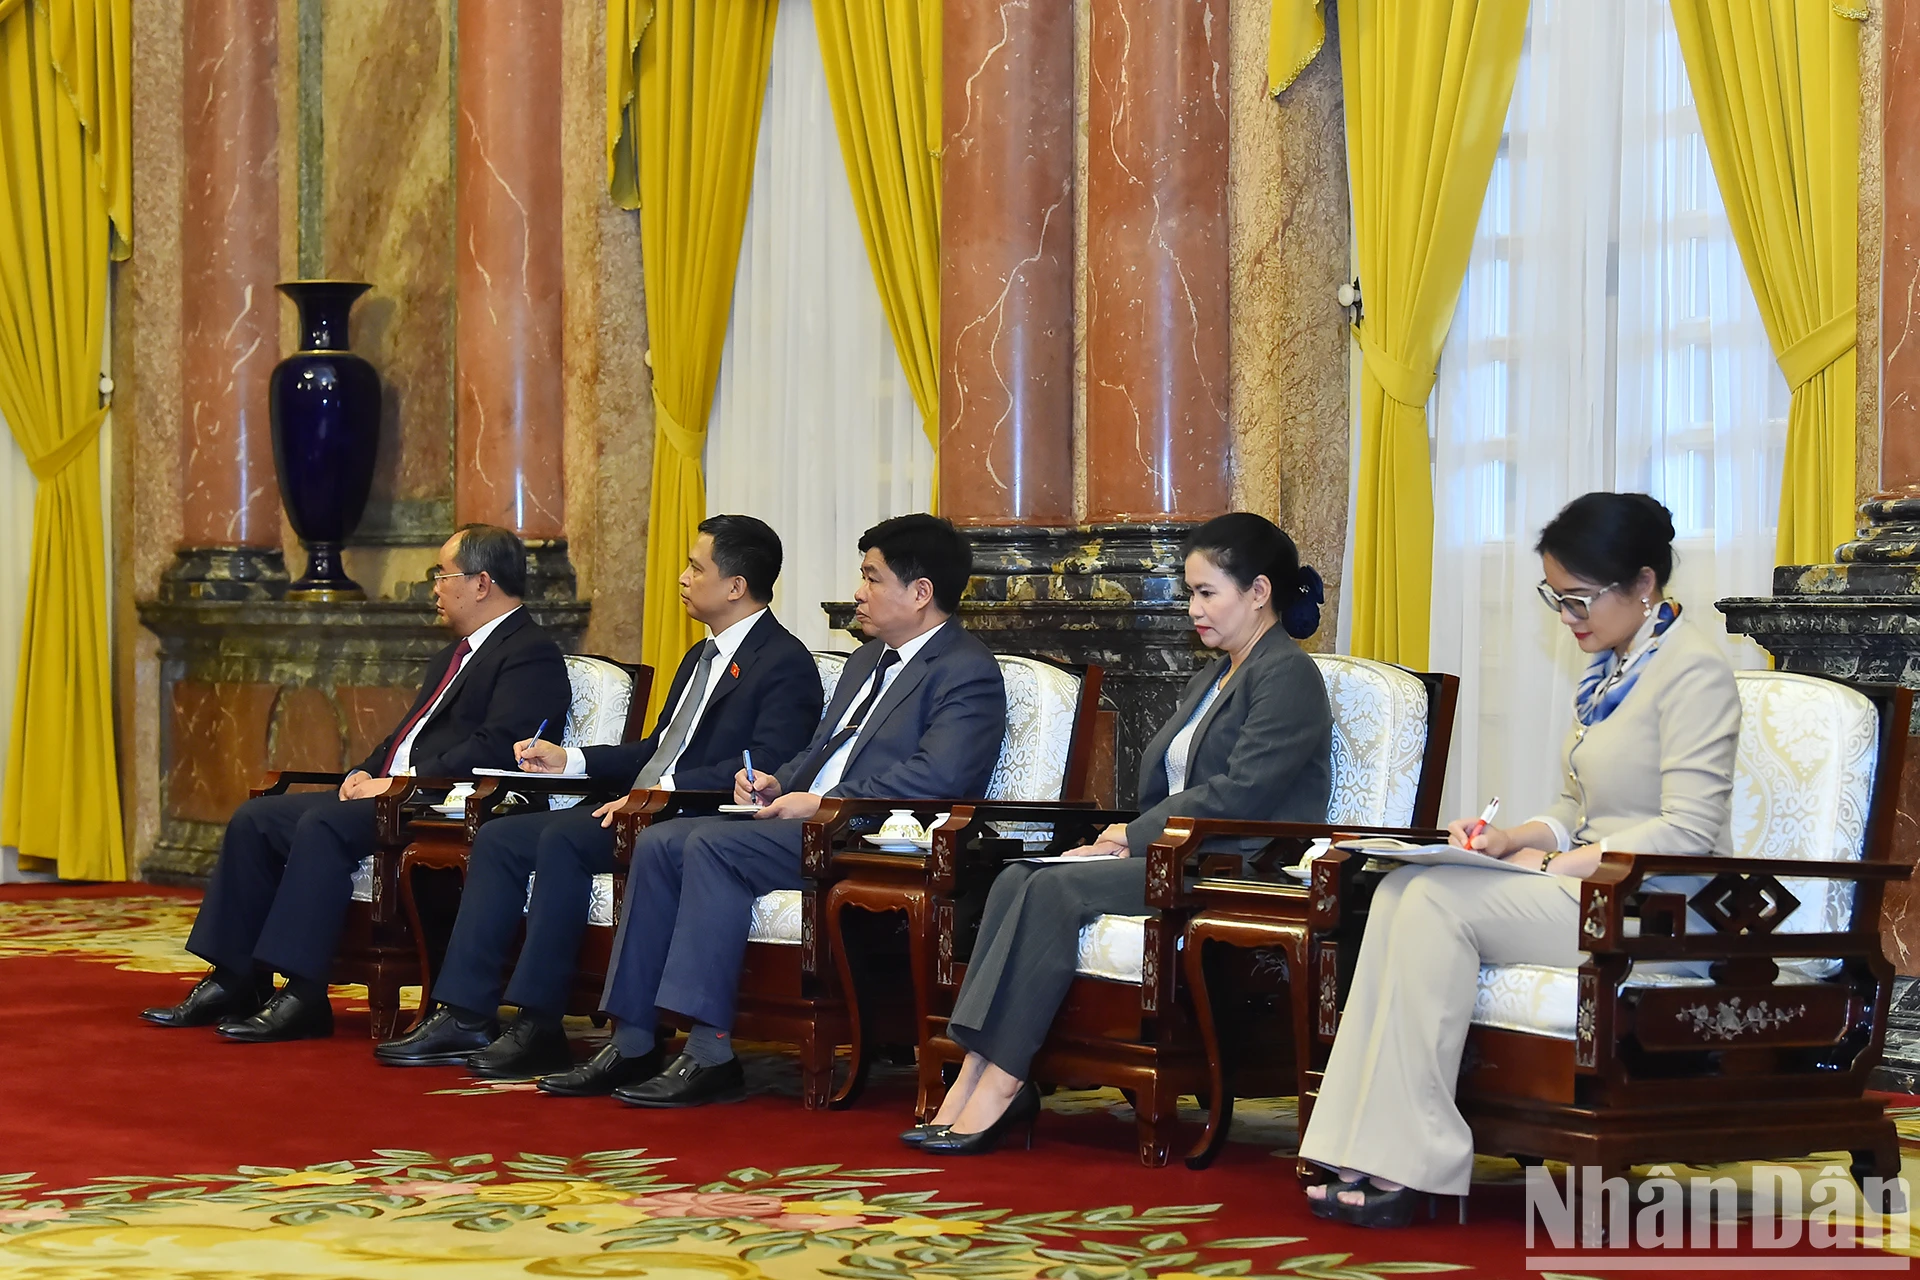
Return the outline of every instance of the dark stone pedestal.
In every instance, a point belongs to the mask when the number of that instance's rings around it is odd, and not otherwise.
[[[164,574],[159,589],[160,599],[167,602],[204,601],[255,601],[283,599],[290,583],[282,552],[278,548],[232,547],[180,548],[173,563]]]
[[[1732,598],[1718,602],[1730,631],[1752,637],[1773,655],[1779,669],[1920,689],[1920,564],[1892,562],[1880,556],[1898,550],[1903,541],[1893,528],[1876,529],[1840,550],[1849,563],[1776,568],[1773,596]],[[1920,914],[1911,884],[1889,885],[1882,910],[1882,942],[1897,971],[1883,1064],[1875,1071],[1874,1087],[1903,1093],[1920,1089],[1920,945]],[[1894,859],[1911,865],[1920,855],[1920,789],[1920,743],[1910,743],[1894,836]],[[1871,520],[1877,503],[1862,508]]]
[[[404,716],[423,681],[426,663],[451,640],[429,603],[414,600],[337,603],[191,600],[151,601],[140,606],[141,621],[161,638],[161,716],[162,826],[154,848],[139,866],[142,879],[163,883],[198,883],[210,872],[227,819],[266,769],[343,770],[358,763]],[[575,650],[588,620],[588,602],[528,600],[528,609],[567,651]]]
[[[974,547],[974,574],[958,614],[963,624],[997,652],[1075,663],[1097,663],[1105,669],[1101,705],[1115,716],[1114,795],[1122,808],[1134,804],[1141,752],[1154,733],[1172,716],[1186,682],[1214,655],[1198,642],[1186,613],[1179,547],[1188,525],[1117,525],[1082,528],[973,528],[965,530]],[[853,604],[825,603],[832,626],[851,629]]]

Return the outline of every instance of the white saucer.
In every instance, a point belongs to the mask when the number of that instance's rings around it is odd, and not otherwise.
[[[884,851],[895,852],[929,852],[931,845],[931,836],[914,839],[904,839],[871,835],[863,837],[867,843]]]

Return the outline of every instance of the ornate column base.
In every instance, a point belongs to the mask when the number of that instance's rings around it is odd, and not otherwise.
[[[201,884],[216,860],[225,823],[267,769],[298,769],[338,772],[357,764],[403,717],[421,685],[427,663],[450,639],[425,600],[332,603],[198,599],[150,601],[139,606],[141,622],[161,638],[160,700],[162,801],[161,829],[154,846],[139,862],[139,878],[156,883]],[[590,614],[588,602],[528,600],[528,609],[566,651],[576,650]]]
[[[1141,753],[1154,733],[1172,716],[1188,678],[1214,656],[1195,637],[1184,603],[1179,548],[1189,525],[1155,524],[1049,528],[970,528],[965,531],[974,547],[974,575],[959,611],[960,622],[997,652],[1075,663],[1099,663],[1105,670],[1101,705],[1114,716],[1112,793],[1121,807],[1134,804]],[[824,603],[832,626],[852,629],[852,603]]]
[[[276,548],[242,547],[180,548],[173,565],[167,569],[157,590],[161,602],[207,601],[260,601],[284,599],[290,580],[282,552]]]

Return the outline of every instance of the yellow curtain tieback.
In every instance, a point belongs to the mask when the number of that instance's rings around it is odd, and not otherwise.
[[[108,411],[104,405],[92,415],[80,429],[48,452],[28,458],[29,466],[38,480],[43,483],[53,480],[79,457],[88,445],[94,441]]]
[[[666,407],[657,393],[654,399],[655,421],[658,431],[674,449],[686,458],[698,463],[703,456],[705,433],[690,431],[681,426],[674,414]]]
[[[1365,326],[1356,326],[1353,331],[1362,349],[1366,372],[1370,373],[1392,399],[1414,407],[1424,407],[1435,382],[1435,372],[1431,370],[1423,373],[1385,353],[1372,338]]]
[[[1857,333],[1857,315],[1855,307],[1850,307],[1789,345],[1777,356],[1777,362],[1791,390],[1796,390],[1855,348]]]

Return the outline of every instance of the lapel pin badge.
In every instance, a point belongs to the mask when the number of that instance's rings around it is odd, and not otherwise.
[[[738,679],[740,676],[740,669],[738,663],[735,662],[730,665],[730,673],[732,677]]]

